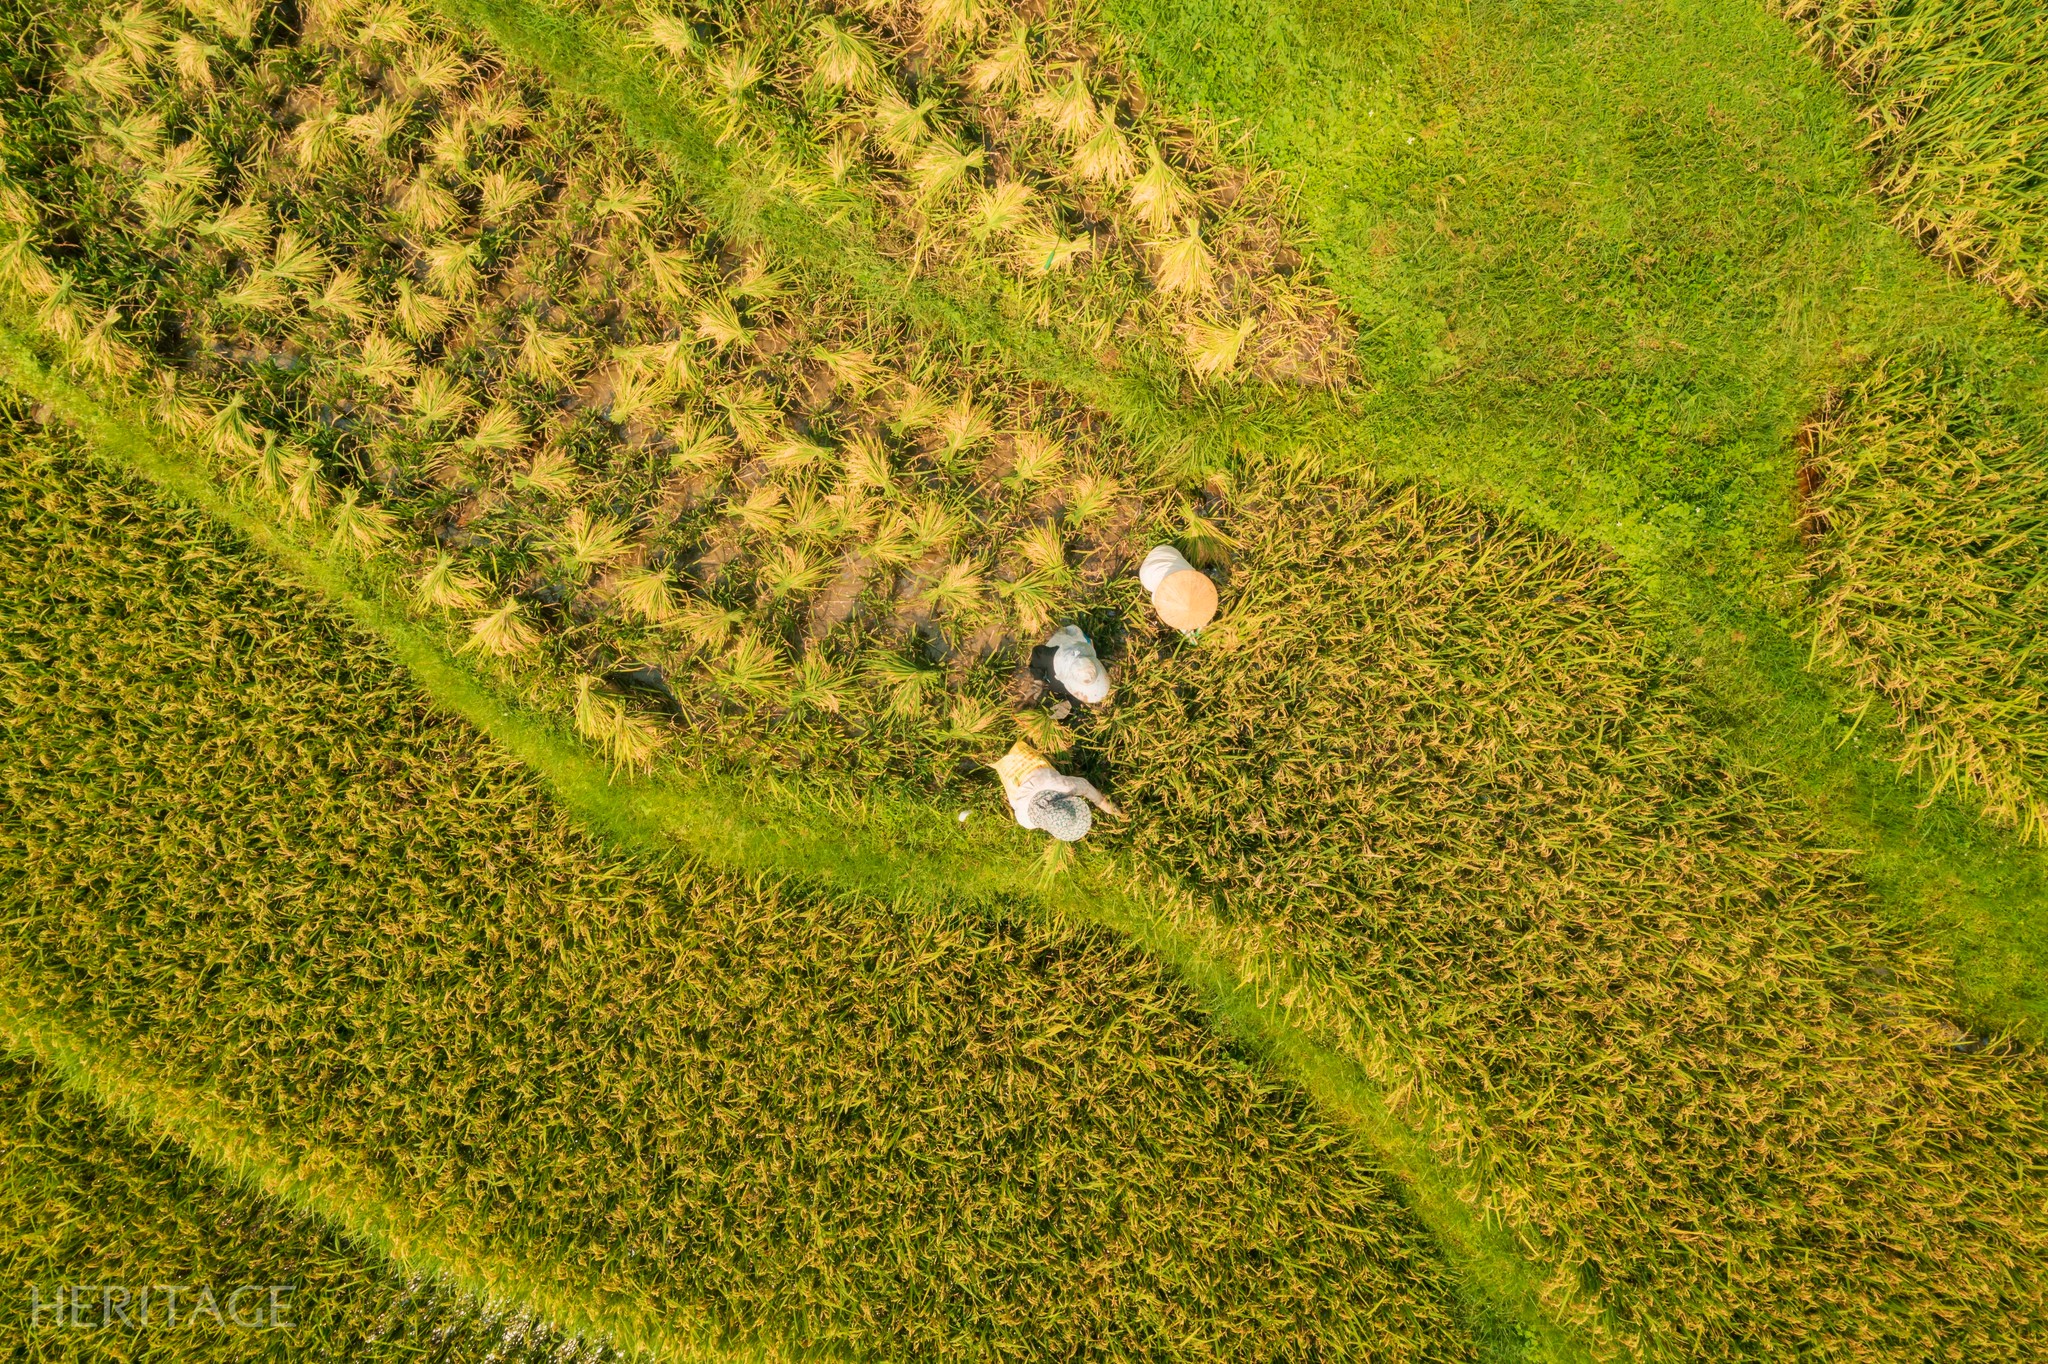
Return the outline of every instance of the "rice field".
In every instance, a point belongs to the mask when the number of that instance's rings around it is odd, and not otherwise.
[[[9,1290],[0,1310],[0,1328],[38,1361],[207,1361],[340,1357],[365,1360],[494,1359],[516,1364],[616,1359],[605,1346],[570,1338],[513,1310],[449,1293],[430,1280],[411,1279],[365,1258],[363,1247],[139,1132],[64,1088],[55,1077],[24,1061],[0,1060],[0,1268]],[[134,1327],[157,1326],[169,1336],[140,1349]]]
[[[65,442],[13,428],[6,464],[9,568],[47,586],[8,608],[4,796],[9,1000],[128,1069],[188,1089],[307,1168],[357,1170],[363,1197],[539,1304],[566,1303],[619,1338],[685,1354],[693,1342],[838,1353],[1010,1357],[1044,1350],[1134,1358],[1474,1358],[1470,1309],[1394,1190],[1356,1145],[1208,1032],[1186,991],[1115,938],[1008,920],[986,905],[926,911],[603,848],[575,830],[526,777],[457,723],[437,717],[372,645],[271,580],[223,534],[83,465]],[[88,960],[63,947],[82,933],[100,945]]]
[[[2007,11],[1783,9],[1801,35],[1726,5],[1516,14],[1423,4],[1392,16],[1150,0],[1071,9],[975,0],[825,4],[71,0],[15,19],[0,115],[0,292],[13,381],[36,389],[34,351],[84,400],[6,410],[0,617],[0,847],[10,948],[0,988],[7,1114],[0,1200],[18,1221],[94,1186],[80,1153],[104,1145],[139,1226],[165,1227],[164,1190],[330,1275],[325,1340],[393,1350],[363,1304],[401,1283],[445,1357],[506,1357],[506,1311],[546,1347],[679,1358],[2035,1359],[2048,1350],[2048,1074],[2028,1026],[2048,957],[2032,607],[2041,440],[2032,323],[2028,17]],[[923,832],[857,878],[730,839],[711,861],[618,829],[660,830],[664,793],[773,789],[816,851],[883,806]],[[989,761],[1022,737],[1120,803],[1077,851],[1005,837]],[[251,528],[419,647],[346,625],[233,534],[104,462],[92,400]],[[421,690],[420,650],[518,717],[584,745],[612,774],[600,797],[518,764]],[[1156,625],[1132,569],[1164,541],[1215,575],[1224,616],[1192,641]],[[1059,706],[1026,665],[1032,645],[1067,620],[1091,631],[1117,678],[1107,708]],[[1802,39],[1843,74],[1870,129],[1854,131],[1791,54]],[[86,1263],[96,1222],[19,1262]],[[241,1244],[184,1224],[149,1245]],[[1975,950],[2010,947],[1993,997]],[[1976,282],[1915,270],[1920,248]]]

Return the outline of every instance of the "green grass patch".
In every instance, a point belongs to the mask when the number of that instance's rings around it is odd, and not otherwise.
[[[0,1274],[6,1282],[0,1325],[17,1347],[44,1361],[246,1361],[341,1357],[371,1361],[490,1357],[513,1364],[575,1359],[601,1361],[618,1357],[601,1343],[567,1337],[546,1323],[406,1274],[327,1227],[223,1176],[178,1149],[118,1121],[25,1060],[0,1060]]]
[[[1435,1252],[1357,1148],[1211,1038],[1187,996],[1114,938],[711,873],[688,861],[610,853],[572,830],[522,776],[424,704],[375,648],[268,580],[221,534],[90,473],[42,440],[17,436],[8,467],[8,555],[47,590],[9,621],[6,835],[14,995],[119,1057],[205,1091],[226,1116],[314,1159],[329,1146],[368,1166],[380,1197],[545,1289],[672,1332],[700,1319],[718,1333],[864,1354],[905,1349],[953,1356],[1114,1347],[1132,1357],[1288,1356],[1465,1357],[1472,1348]],[[88,960],[60,946],[83,932],[101,945]]]

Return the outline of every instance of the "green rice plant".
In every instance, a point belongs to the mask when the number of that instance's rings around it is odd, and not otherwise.
[[[403,1269],[317,1220],[247,1188],[150,1132],[135,1129],[62,1086],[54,1072],[11,1057],[0,1061],[0,1271],[16,1289],[0,1307],[0,1327],[26,1356],[54,1364],[86,1364],[120,1357],[116,1340],[148,1339],[148,1358],[168,1364],[194,1364],[227,1358],[344,1357],[368,1362],[417,1360],[423,1354],[534,1364],[574,1357],[598,1364],[620,1357],[603,1341],[573,1338],[505,1303],[480,1300]]]
[[[1801,434],[1810,631],[1816,657],[1844,670],[1887,708],[1900,734],[1897,762],[1926,778],[1933,793],[1953,785],[1971,790],[1988,816],[2034,841],[2048,839],[2048,664],[2041,654],[2041,622],[2048,617],[2048,438],[1936,356],[1878,362],[1833,394]]]
[[[191,1094],[249,1176],[287,1186],[346,1180],[351,1217],[506,1293],[629,1324],[660,1354],[836,1352],[979,1362],[1044,1356],[1217,1363],[1259,1355],[1433,1364],[1475,1356],[1442,1261],[1368,1156],[1206,1027],[1193,994],[1110,933],[1003,917],[997,904],[877,900],[794,879],[724,873],[665,849],[624,850],[583,833],[533,777],[427,701],[380,649],[302,595],[275,586],[232,538],[79,465],[52,435],[14,430],[0,463],[0,572],[37,588],[0,601],[0,760],[0,917],[7,925],[0,981],[15,1017],[30,1010],[169,1101]],[[0,1256],[33,1255],[77,1227],[37,1199],[43,1233],[5,1240]],[[142,1219],[91,1248],[95,1266],[149,1246]],[[487,1358],[455,1338],[412,1342],[425,1357]],[[17,1162],[0,1141],[5,1177],[48,1178],[52,1162]],[[216,1219],[246,1238],[262,1231],[241,1203]]]
[[[1774,0],[1771,6],[1798,29],[1811,49],[1835,68],[1858,102],[1876,167],[1876,192],[1891,208],[1894,222],[1938,259],[1958,270],[1981,278],[2019,304],[2038,307],[2048,275],[2048,208],[2040,191],[2048,166],[2048,69],[2040,59],[2044,22],[2038,8],[2025,4],[1976,4],[1953,0]]]

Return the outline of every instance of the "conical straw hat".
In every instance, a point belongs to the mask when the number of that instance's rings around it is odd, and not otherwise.
[[[1152,602],[1160,618],[1171,627],[1184,632],[1197,631],[1211,622],[1218,611],[1218,596],[1213,582],[1198,570],[1188,568],[1173,573],[1163,579],[1152,594]]]

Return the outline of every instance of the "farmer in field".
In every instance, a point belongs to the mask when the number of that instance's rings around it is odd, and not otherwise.
[[[1113,803],[1086,779],[1060,774],[1044,756],[1020,740],[995,766],[1017,821],[1023,828],[1043,831],[1064,842],[1074,842],[1086,835],[1092,825],[1091,804],[1111,814],[1119,813]]]

